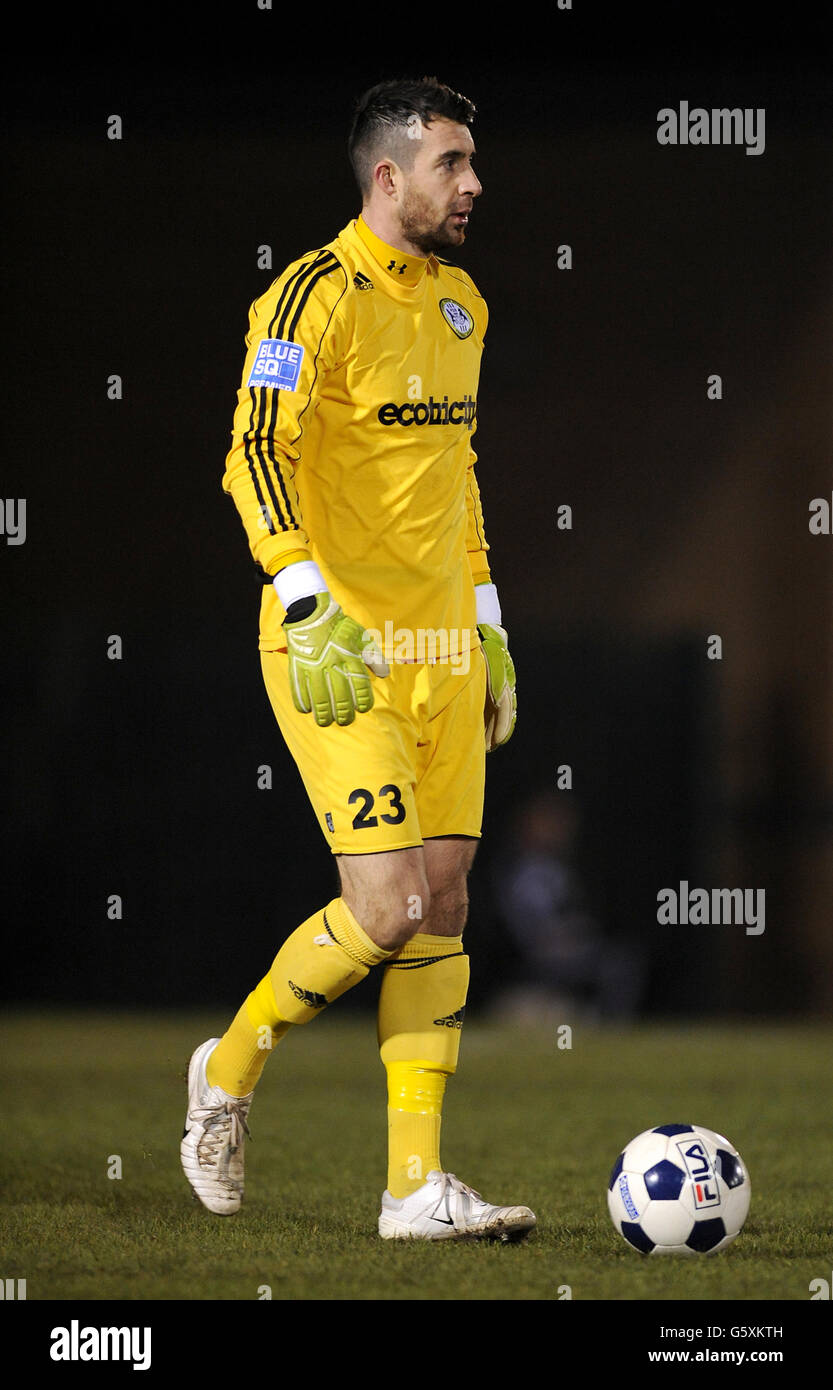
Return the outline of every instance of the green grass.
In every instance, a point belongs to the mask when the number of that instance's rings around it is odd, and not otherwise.
[[[808,1299],[810,1279],[830,1276],[833,1229],[829,1196],[833,1182],[833,1103],[829,1081],[833,1029],[818,1027],[640,1027],[630,1031],[574,1030],[572,1050],[559,1050],[553,1032],[466,1022],[458,1076],[449,1084],[443,1135],[443,1163],[492,1201],[526,1202],[538,1213],[539,1231],[525,1246],[381,1243],[374,1228],[385,1177],[384,1075],[376,1050],[373,1018],[339,1020],[336,1012],[292,1033],[271,1057],[252,1110],[245,1207],[236,1218],[216,1218],[193,1202],[179,1166],[187,1059],[196,1044],[224,1026],[218,1017],[84,1014],[16,1015],[3,1025],[4,1169],[0,1271],[5,1278],[26,1278],[28,1299],[255,1299],[265,1283],[275,1299],[556,1299],[567,1284],[575,1300]],[[678,1120],[703,1124],[727,1134],[740,1150],[752,1177],[752,1205],[746,1227],[734,1245],[714,1259],[645,1259],[628,1248],[610,1225],[605,1200],[607,1175],[622,1145],[645,1127]],[[122,1159],[123,1179],[107,1179],[108,1156]]]

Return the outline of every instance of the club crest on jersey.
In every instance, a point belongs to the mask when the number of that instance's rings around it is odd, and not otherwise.
[[[442,298],[440,302],[440,309],[448,324],[459,338],[464,339],[471,335],[474,325],[471,315],[457,302],[449,298]]]
[[[304,354],[304,346],[284,340],[268,338],[261,341],[247,383],[248,387],[272,387],[293,392],[297,386]]]

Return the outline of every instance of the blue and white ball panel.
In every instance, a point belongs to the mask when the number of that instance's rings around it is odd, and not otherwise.
[[[695,1219],[684,1203],[672,1201],[652,1201],[645,1210],[639,1223],[645,1235],[654,1242],[657,1247],[678,1247],[685,1246],[696,1224]]]
[[[744,1182],[746,1177],[743,1165],[738,1155],[721,1148],[717,1150],[715,1162],[716,1169],[725,1184],[731,1189],[739,1186]]]
[[[629,1244],[644,1254],[652,1254],[654,1249],[654,1244],[646,1235],[638,1223],[621,1222],[620,1227],[621,1233]]]
[[[304,355],[304,346],[285,340],[268,338],[260,341],[247,383],[248,387],[271,387],[292,392],[297,387]]]
[[[625,1154],[625,1165],[632,1171],[644,1171],[663,1160],[667,1153],[668,1141],[665,1136],[654,1131],[646,1131],[635,1138],[627,1147]]]
[[[655,1200],[677,1201],[680,1197],[685,1181],[685,1174],[676,1163],[664,1158],[645,1172],[644,1177],[645,1186],[650,1199]]]
[[[746,1174],[742,1184],[725,1189],[722,1213],[728,1232],[733,1233],[739,1232],[745,1222],[749,1209],[751,1197],[751,1185]]]
[[[686,1243],[688,1248],[694,1253],[714,1253],[721,1247],[727,1236],[726,1228],[722,1218],[714,1217],[697,1222]]]

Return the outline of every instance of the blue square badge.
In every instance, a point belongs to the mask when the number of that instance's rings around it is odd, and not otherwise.
[[[304,346],[284,340],[272,338],[261,340],[247,383],[249,387],[273,387],[284,390],[292,391],[296,390],[304,354]]]

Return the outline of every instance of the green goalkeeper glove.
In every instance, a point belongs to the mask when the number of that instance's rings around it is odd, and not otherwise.
[[[383,678],[389,674],[389,669],[377,647],[366,640],[364,630],[358,622],[348,617],[326,591],[291,604],[283,624],[287,640],[290,686],[294,704],[299,713],[313,712],[316,724],[324,728],[332,723],[347,725],[353,722],[356,712],[367,712],[375,704],[369,671]]]
[[[487,668],[487,687],[484,714],[486,749],[488,753],[508,741],[515,729],[517,706],[515,669],[507,647],[507,633],[501,626],[481,623],[478,627]]]

